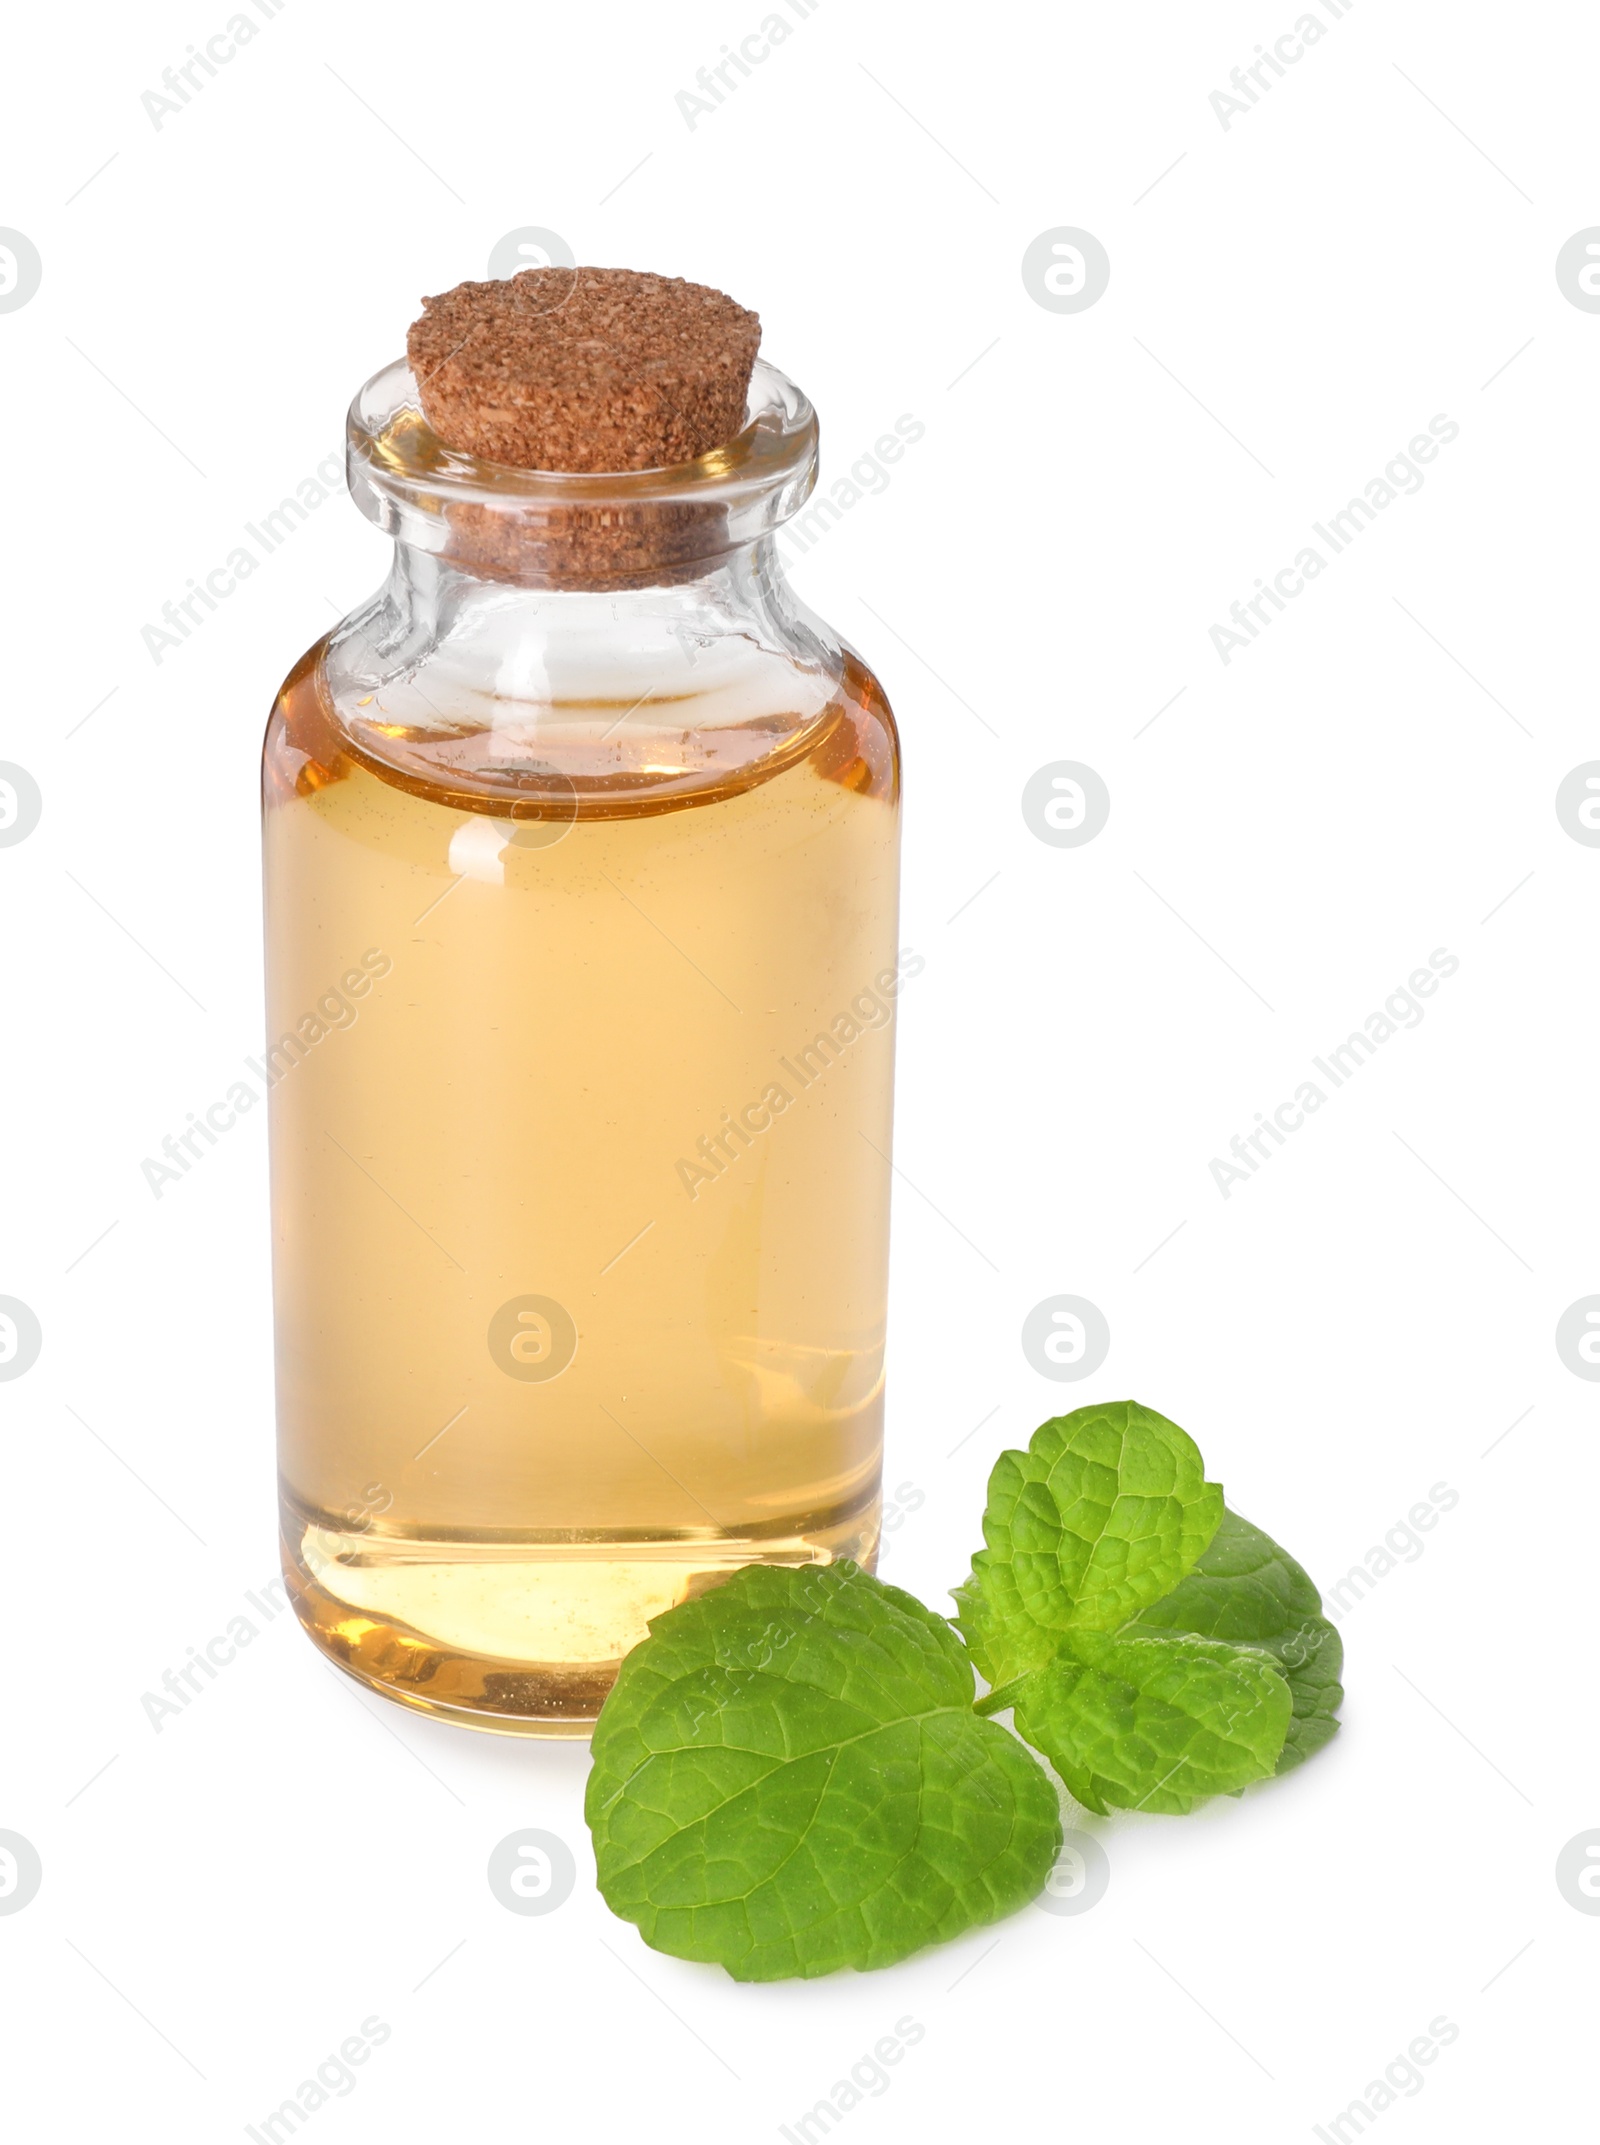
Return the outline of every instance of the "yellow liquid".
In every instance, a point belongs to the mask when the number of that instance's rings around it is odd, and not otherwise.
[[[749,1561],[873,1560],[878,1518],[896,939],[897,750],[887,709],[858,665],[826,708],[719,730],[697,769],[694,702],[630,724],[628,765],[590,747],[626,712],[595,705],[546,727],[565,769],[528,783],[477,738],[428,739],[394,724],[391,763],[333,717],[312,654],[288,683],[268,735],[265,827],[276,1308],[284,1556],[301,1619],[332,1658],[393,1696],[447,1717],[513,1732],[582,1733],[647,1620]]]

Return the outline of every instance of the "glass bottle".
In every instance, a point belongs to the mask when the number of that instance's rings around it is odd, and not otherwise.
[[[740,438],[680,468],[603,476],[514,470],[447,449],[424,422],[404,363],[375,375],[351,407],[347,467],[356,504],[396,541],[388,582],[295,666],[271,714],[263,757],[268,1040],[283,1556],[300,1619],[327,1655],[378,1690],[437,1716],[512,1733],[583,1734],[646,1620],[747,1562],[873,1561],[878,1535],[894,1001],[919,958],[897,952],[899,757],[893,720],[874,676],[787,588],[773,535],[811,492],[818,438],[810,403],[782,374],[758,362]]]

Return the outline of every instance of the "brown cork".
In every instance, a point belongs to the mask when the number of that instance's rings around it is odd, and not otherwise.
[[[747,393],[760,335],[760,319],[717,290],[669,277],[617,268],[530,268],[505,281],[467,282],[429,299],[407,335],[407,353],[426,420],[448,447],[525,470],[623,472],[675,467],[728,443],[743,430]]]

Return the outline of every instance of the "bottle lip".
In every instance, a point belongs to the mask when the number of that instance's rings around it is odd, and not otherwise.
[[[502,520],[522,541],[570,542],[574,530],[621,524],[644,529],[670,508],[676,530],[702,529],[707,543],[673,546],[681,561],[687,550],[702,557],[738,548],[781,526],[802,508],[815,483],[819,434],[814,408],[802,390],[775,367],[758,359],[753,367],[745,426],[735,440],[676,467],[623,472],[539,471],[495,463],[447,446],[426,423],[411,368],[403,358],[375,373],[352,400],[347,423],[347,473],[352,496],[366,517],[401,540],[435,551],[451,551],[450,529],[466,518],[478,529]]]

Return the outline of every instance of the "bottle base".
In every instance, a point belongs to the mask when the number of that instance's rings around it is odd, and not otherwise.
[[[864,1509],[758,1536],[630,1540],[601,1543],[522,1543],[422,1540],[332,1529],[285,1509],[281,1559],[291,1599],[306,1633],[329,1659],[370,1689],[435,1718],[501,1735],[586,1738],[627,1652],[646,1636],[649,1619],[708,1590],[752,1562],[798,1566],[849,1558],[871,1570],[877,1550],[880,1506],[876,1497]]]

